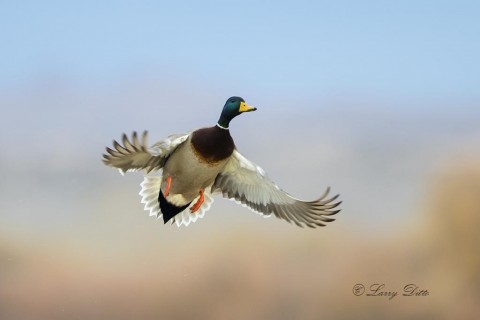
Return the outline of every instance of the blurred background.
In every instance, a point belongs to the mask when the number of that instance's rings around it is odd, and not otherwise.
[[[479,3],[475,1],[204,1],[4,1],[0,3],[0,319],[370,319],[475,319],[480,313],[480,258],[478,254],[480,215],[480,46]],[[336,221],[321,229],[302,229],[275,218],[265,219],[219,196],[205,218],[186,228],[178,228],[149,217],[138,197],[142,173],[122,175],[100,162],[105,147],[124,132],[149,130],[151,143],[172,134],[215,124],[227,97],[238,94],[259,110],[234,119],[230,129],[240,152],[263,167],[282,188],[297,197],[312,201],[329,186],[344,200]],[[353,295],[354,284],[374,285],[385,284],[385,291],[399,291],[394,299]],[[412,283],[429,292],[429,296],[402,297],[403,286]]]

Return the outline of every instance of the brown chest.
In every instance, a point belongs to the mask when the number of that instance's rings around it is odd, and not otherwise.
[[[214,164],[226,159],[231,156],[235,148],[233,140],[228,130],[219,129],[216,125],[215,127],[200,129],[193,132],[191,140],[191,145],[194,152],[200,161],[212,164]]]

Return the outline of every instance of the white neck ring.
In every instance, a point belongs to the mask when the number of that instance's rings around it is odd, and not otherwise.
[[[226,128],[222,126],[217,123],[216,126],[224,130],[229,130],[228,126],[227,128]]]

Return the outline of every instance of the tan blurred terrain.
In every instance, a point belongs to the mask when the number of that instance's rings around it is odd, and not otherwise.
[[[261,219],[255,215],[249,216],[229,203],[217,206],[217,211],[186,230],[164,225],[141,214],[129,220],[130,214],[112,213],[121,205],[125,211],[139,211],[137,206],[128,204],[129,192],[120,193],[118,201],[108,202],[109,195],[103,195],[93,209],[99,224],[55,232],[55,236],[38,239],[4,233],[0,238],[0,319],[319,319],[323,318],[350,319],[388,318],[393,319],[473,319],[480,314],[478,303],[480,296],[480,262],[478,253],[480,216],[480,163],[478,158],[458,161],[445,167],[429,180],[424,206],[415,213],[415,225],[405,226],[391,232],[359,232],[351,225],[346,227],[341,221],[348,218],[348,212],[343,212],[338,221],[321,230],[303,230],[279,221]],[[429,292],[428,296],[406,297],[398,296],[390,300],[386,297],[355,296],[351,290],[357,282],[368,286],[375,283],[385,283],[385,290],[401,291],[406,284],[412,283]],[[224,209],[233,210],[236,217],[225,219],[219,216]],[[104,225],[111,225],[110,231]]]

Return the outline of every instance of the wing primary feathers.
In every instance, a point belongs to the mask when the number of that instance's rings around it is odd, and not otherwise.
[[[327,217],[334,215],[341,210],[335,210],[341,203],[341,201],[335,202],[339,195],[329,197],[330,187],[326,188],[323,194],[317,200],[309,201],[302,201],[291,196],[280,188],[267,177],[264,170],[260,167],[247,159],[236,150],[224,169],[217,177],[213,185],[212,190],[221,192],[224,197],[234,200],[247,206],[254,211],[268,216],[273,213],[276,217],[280,218],[301,227],[308,227],[313,228],[323,226],[336,219]]]
[[[175,135],[163,140],[156,144],[161,147],[150,149],[148,149],[147,140],[148,131],[144,131],[140,142],[138,134],[135,130],[130,138],[124,133],[121,138],[122,144],[113,139],[113,148],[106,148],[106,152],[103,156],[103,161],[106,165],[117,168],[122,172],[140,170],[144,170],[148,173],[154,170],[158,170],[162,169],[168,156],[182,143],[189,137],[189,134],[183,135]]]
[[[126,134],[124,133],[122,137],[122,141],[125,149],[129,151],[130,152],[134,152],[136,151],[132,144],[130,142]]]
[[[124,155],[128,155],[128,150],[123,147],[115,140],[114,139],[113,144],[114,148],[119,152]]]

